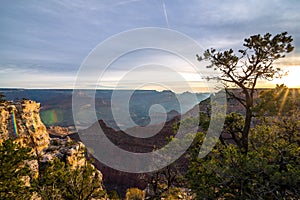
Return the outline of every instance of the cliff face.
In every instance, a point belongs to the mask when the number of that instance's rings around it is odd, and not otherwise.
[[[39,177],[38,167],[39,169],[39,163],[42,165],[57,158],[64,162],[73,168],[80,167],[86,163],[85,150],[85,146],[83,143],[73,140],[68,137],[51,138],[48,132],[54,132],[52,131],[60,132],[65,129],[57,127],[55,129],[47,130],[45,126],[41,120],[39,111],[40,109],[40,104],[30,100],[25,100],[17,102],[7,101],[0,102],[0,143],[9,138],[14,138],[14,140],[24,146],[28,146],[33,148],[33,154],[39,153],[40,162],[33,160],[28,163],[34,178]],[[102,173],[99,171],[98,179],[102,182]],[[26,184],[29,184],[28,179]]]
[[[0,104],[0,124],[1,122],[0,131],[0,142],[9,138],[14,137],[19,142],[23,145],[29,146],[37,149],[39,152],[48,147],[50,140],[49,134],[47,133],[46,128],[41,119],[39,114],[40,104],[30,100],[24,100],[16,103],[8,101]]]
[[[84,165],[86,161],[85,156],[85,146],[83,143],[74,141],[68,137],[64,138],[52,138],[49,146],[46,150],[42,157],[42,162],[47,162],[51,161],[56,158],[60,158],[59,159],[64,161],[74,169],[79,166],[79,167]]]

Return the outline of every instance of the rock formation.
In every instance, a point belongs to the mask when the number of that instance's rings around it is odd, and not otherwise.
[[[25,146],[29,146],[39,151],[38,152],[42,162],[47,162],[52,160],[55,158],[59,158],[74,167],[83,165],[85,161],[85,147],[83,143],[74,141],[68,137],[62,137],[65,135],[59,135],[63,138],[50,138],[48,132],[50,133],[59,131],[60,133],[63,131],[68,135],[67,128],[57,127],[53,127],[48,131],[41,120],[39,113],[40,104],[30,100],[24,100],[15,103],[11,101],[5,101],[0,104],[0,142],[9,138],[15,138],[15,141],[20,143]]]
[[[0,104],[0,121],[1,125],[0,128],[0,142],[9,138],[14,137],[19,142],[23,145],[29,146],[40,151],[48,147],[50,140],[49,134],[47,133],[46,128],[41,119],[39,114],[40,104],[30,100],[24,100],[15,103],[10,101],[5,101]]]
[[[55,158],[59,158],[59,159],[64,161],[65,162],[73,168],[84,165],[86,161],[85,156],[85,146],[83,143],[74,141],[68,137],[64,138],[52,138],[49,146],[45,151],[45,152],[42,156],[42,162],[47,162],[51,161]]]
[[[64,162],[74,169],[82,166],[87,163],[86,156],[86,149],[84,144],[78,141],[73,140],[69,137],[62,134],[53,138],[50,137],[48,132],[64,132],[68,133],[66,129],[57,127],[47,130],[40,117],[39,108],[40,110],[40,104],[30,100],[23,100],[18,102],[6,101],[0,102],[0,143],[9,138],[14,138],[14,140],[24,146],[31,147],[32,149],[32,153],[36,155],[38,160],[32,160],[27,162],[31,170],[33,177],[38,178],[39,174],[39,167],[57,158]],[[98,170],[98,178],[102,183],[102,173]],[[30,178],[26,176],[25,184],[30,184],[29,182]],[[34,199],[39,199],[39,197],[35,197]]]
[[[69,129],[67,127],[53,126],[49,126],[49,128],[47,130],[48,133],[52,135],[59,136],[66,136],[70,134]]]

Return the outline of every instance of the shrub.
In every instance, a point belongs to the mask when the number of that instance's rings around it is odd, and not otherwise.
[[[126,195],[126,200],[144,200],[145,198],[145,192],[137,188],[129,188],[128,190],[127,188]]]

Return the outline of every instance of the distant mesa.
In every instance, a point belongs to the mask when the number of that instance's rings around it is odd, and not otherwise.
[[[191,109],[197,102],[192,105],[186,104],[193,93],[187,92],[180,94],[176,94],[168,89],[161,92],[153,90],[135,90],[129,102],[130,116],[126,115],[122,115],[124,119],[115,119],[112,114],[111,110],[111,106],[115,106],[116,111],[120,105],[111,105],[111,97],[114,90],[96,90],[95,97],[95,104],[97,117],[104,120],[106,124],[115,129],[119,130],[120,128],[124,129],[132,127],[123,122],[129,121],[129,116],[137,125],[144,126],[149,124],[149,109],[153,104],[158,104],[164,107],[169,116],[175,116],[175,113],[171,114],[174,110],[181,114]],[[69,89],[0,89],[0,93],[2,93],[6,96],[5,99],[14,101],[21,100],[24,98],[30,99],[41,103],[40,114],[41,114],[41,118],[46,127],[55,126],[60,126],[65,127],[74,126],[74,123],[72,111],[72,94],[73,90]],[[78,90],[78,92],[82,97],[84,99],[91,99],[91,90]],[[196,93],[196,96],[199,102],[209,97],[209,93]],[[180,106],[176,96],[183,99],[183,104],[185,105]],[[127,93],[132,91],[128,90],[122,92]],[[85,106],[89,106],[90,102],[88,102]],[[84,113],[79,113],[84,116]],[[172,117],[168,117],[168,120]]]

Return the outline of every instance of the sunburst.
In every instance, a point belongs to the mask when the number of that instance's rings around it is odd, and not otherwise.
[[[290,90],[288,87],[285,92],[282,90],[281,89],[281,93],[284,92],[284,93],[280,107],[278,112],[280,115],[282,111],[287,100],[288,95],[290,91]]]
[[[284,109],[284,108],[287,103],[288,100],[290,102],[287,104],[293,103],[298,105],[299,103],[299,99],[298,101],[300,94],[300,88],[295,88],[281,87],[275,94],[275,98],[276,100],[279,96],[280,100],[281,98],[279,107],[278,112],[279,116],[280,115]]]
[[[300,88],[300,66],[291,66],[289,67],[288,68],[288,75],[283,77],[281,80],[275,80],[279,82],[280,82],[280,81],[285,84],[288,88]]]

